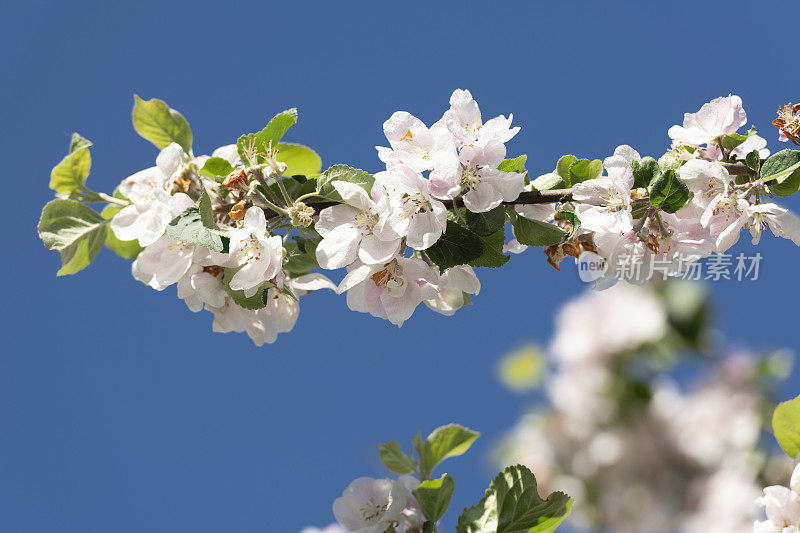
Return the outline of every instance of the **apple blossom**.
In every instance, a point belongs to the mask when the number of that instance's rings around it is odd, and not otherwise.
[[[480,283],[472,268],[467,265],[461,265],[450,268],[440,275],[437,283],[438,293],[434,299],[425,300],[424,303],[433,310],[446,316],[451,316],[459,309],[469,303],[469,295],[477,295],[480,291]]]
[[[444,232],[447,224],[447,211],[443,204],[430,195],[430,182],[412,168],[399,164],[386,171],[375,173],[376,186],[382,187],[385,193],[378,202],[378,210],[385,214],[385,220],[379,221],[390,229],[389,235],[405,236],[407,245],[417,250],[423,250],[432,246]],[[381,257],[379,262],[388,260],[388,257]]]
[[[493,140],[503,143],[507,142],[517,134],[521,128],[517,127],[511,128],[512,115],[507,119],[501,115],[490,120],[483,124],[479,107],[469,90],[456,89],[452,94],[450,100],[450,108],[445,114],[443,119],[448,129],[462,145],[479,144],[485,144]]]
[[[800,464],[794,468],[788,488],[781,486],[771,486],[764,489],[761,497],[756,500],[756,504],[765,508],[767,520],[763,521],[756,521],[754,525],[754,533],[796,533],[800,531]]]
[[[316,250],[316,257],[321,267],[327,269],[343,268],[357,260],[368,264],[382,263],[391,259],[399,251],[401,238],[388,223],[387,218],[391,207],[382,186],[376,181],[369,196],[362,187],[343,181],[333,181],[332,185],[343,199],[344,203],[321,210],[315,229],[323,237]]]
[[[357,262],[348,267],[348,273],[339,285],[337,293],[347,292],[347,306],[354,311],[369,313],[377,317],[386,319],[400,327],[412,315],[415,308],[424,301],[436,298],[438,294],[438,276],[424,261],[414,258],[397,257],[382,265],[370,265]]]
[[[457,160],[455,139],[441,120],[429,128],[420,120],[407,112],[397,111],[383,125],[384,132],[392,148],[377,147],[379,158],[390,168],[396,164],[406,165],[418,172],[428,171],[444,165],[454,164]]]
[[[269,281],[276,277],[281,271],[282,259],[282,242],[280,236],[267,236],[266,219],[263,210],[253,205],[247,210],[241,226],[230,230],[230,241],[228,258],[224,266],[234,266],[241,267],[233,276],[229,283],[232,290],[243,290],[246,296],[252,296],[265,281]]]
[[[333,513],[339,523],[348,531],[354,533],[383,533],[391,526],[399,521],[408,501],[409,495],[407,490],[401,483],[388,479],[377,479],[362,477],[353,481],[333,504]]]

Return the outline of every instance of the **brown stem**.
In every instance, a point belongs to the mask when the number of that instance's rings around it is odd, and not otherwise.
[[[545,191],[534,191],[522,192],[517,199],[509,202],[504,202],[503,205],[519,205],[542,204],[572,201],[572,189],[555,189]],[[339,204],[339,202],[311,202],[306,205],[314,208],[317,213],[323,209]],[[264,210],[266,218],[273,218],[279,215],[272,210],[265,207]],[[454,207],[454,200],[443,200],[442,202],[448,210]],[[463,206],[463,202],[460,198],[455,204],[458,207]]]

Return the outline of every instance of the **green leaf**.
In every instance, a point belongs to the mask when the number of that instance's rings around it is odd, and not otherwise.
[[[268,304],[269,289],[275,287],[271,282],[266,282],[259,286],[257,290],[253,296],[246,296],[244,291],[240,290],[233,290],[230,286],[230,281],[242,266],[238,267],[226,267],[224,270],[223,281],[223,285],[228,295],[233,299],[236,304],[245,309],[252,310],[256,310],[264,308]]]
[[[769,187],[772,192],[778,196],[785,197],[793,194],[800,190],[800,169],[797,169],[788,176],[784,178],[781,182],[769,182]]]
[[[768,158],[764,163],[761,170],[762,176],[762,180],[774,180],[779,183],[787,179],[796,169],[800,168],[800,151],[788,149],[784,149]]]
[[[374,183],[374,176],[365,171],[347,166],[348,165],[338,164],[330,167],[317,178],[317,196],[329,201],[342,202],[342,198],[332,185],[332,181],[343,181],[353,183],[362,187],[369,194]]]
[[[503,254],[503,247],[505,243],[505,231],[502,227],[499,231],[487,236],[478,236],[482,245],[482,254],[477,258],[468,262],[469,266],[478,267],[498,268],[502,266],[510,260],[510,256]]]
[[[422,529],[422,533],[435,533],[436,530],[435,523],[431,521],[425,521],[423,524]]]
[[[50,202],[44,206],[38,228],[39,235],[48,249],[60,251],[62,266],[57,275],[74,274],[89,265],[102,248],[106,238],[107,228],[107,221],[98,213],[89,207],[73,200],[59,199]]]
[[[226,159],[219,157],[209,157],[206,161],[203,167],[199,172],[203,175],[211,178],[220,177],[226,177],[233,171],[233,167]]]
[[[736,132],[729,134],[722,138],[721,143],[724,149],[730,152],[747,140],[750,135],[743,135]]]
[[[527,173],[525,166],[527,159],[527,155],[522,155],[512,159],[506,159],[498,165],[497,169],[506,172]]]
[[[630,163],[632,168],[634,180],[633,188],[639,188],[648,187],[655,177],[659,175],[660,171],[658,163],[653,157],[646,157],[639,160],[632,160]]]
[[[430,474],[438,464],[447,458],[460,455],[467,451],[472,444],[481,434],[456,424],[449,424],[435,429],[427,438],[424,443],[424,454],[420,457],[422,471],[427,474]]]
[[[445,473],[441,478],[423,481],[418,488],[413,491],[413,494],[420,507],[425,517],[428,521],[435,522],[442,518],[450,504],[455,486],[453,479],[449,474]]]
[[[760,155],[758,150],[753,150],[747,154],[745,161],[748,167],[756,172],[759,172],[761,165],[760,159]]]
[[[393,472],[400,474],[406,474],[414,472],[417,467],[417,462],[412,459],[403,452],[397,441],[391,441],[384,444],[378,444],[380,458],[384,465]]]
[[[298,175],[311,176],[318,175],[321,171],[321,158],[315,151],[308,147],[300,144],[288,143],[281,143],[277,145],[279,151],[277,160],[287,164],[287,169],[284,174],[288,176]]]
[[[680,179],[674,170],[667,170],[656,177],[650,186],[650,203],[654,206],[668,213],[675,213],[685,205],[689,199],[690,195],[688,188],[684,181]]]
[[[272,118],[264,129],[257,133],[246,134],[240,137],[237,142],[237,146],[240,157],[243,161],[247,161],[245,154],[245,149],[252,145],[258,149],[264,151],[271,145],[276,147],[288,129],[297,122],[298,113],[296,108],[291,108],[277,114]],[[259,163],[264,161],[263,156],[258,157]]]
[[[283,270],[291,274],[298,275],[306,273],[310,270],[319,267],[315,254],[317,242],[295,235],[294,240],[286,242],[284,245],[285,252]]]
[[[68,194],[81,190],[89,174],[91,166],[91,157],[88,148],[92,143],[75,132],[71,138],[69,154],[63,158],[61,162],[52,169],[49,187],[53,190],[59,193]]]
[[[489,211],[481,213],[474,213],[470,211],[466,211],[465,218],[469,229],[480,236],[488,236],[495,233],[504,227],[505,223],[505,207],[501,205]]]
[[[513,225],[516,238],[520,243],[530,246],[548,246],[558,244],[563,241],[567,233],[553,224],[535,220],[531,220],[518,215]]]
[[[520,465],[508,467],[493,480],[483,499],[475,506],[465,509],[459,518],[456,529],[457,533],[552,533],[571,512],[572,498],[561,492],[553,492],[545,501],[538,495],[536,479],[529,469]]]
[[[469,263],[479,258],[483,253],[483,245],[480,237],[468,229],[448,219],[445,232],[433,245],[426,250],[428,256],[442,271],[455,266]]]
[[[136,239],[129,241],[124,241],[117,238],[109,225],[107,232],[105,245],[119,256],[129,259],[135,259],[143,249]],[[101,213],[102,217],[109,220],[121,210],[121,207],[114,205],[108,205]]]
[[[568,188],[570,185],[570,167],[579,159],[575,156],[570,154],[562,156],[558,161],[556,168],[556,173],[563,179],[565,184]]]
[[[141,99],[138,95],[134,95],[135,102],[132,114],[134,128],[140,135],[154,144],[157,148],[162,149],[174,142],[181,146],[187,154],[191,154],[192,142],[192,133],[188,123],[178,111],[170,108],[164,101],[156,99],[146,100]]]
[[[796,458],[800,453],[800,396],[796,397],[798,398],[780,403],[776,408],[773,414],[772,421],[773,430],[777,441],[783,450],[792,458]]]
[[[197,205],[188,208],[169,223],[166,230],[166,235],[177,241],[203,246],[215,252],[222,252],[224,248],[222,237],[216,233],[209,231],[218,229],[213,219],[211,202],[204,188]]]
[[[591,161],[587,159],[581,159],[574,162],[569,168],[569,178],[568,182],[570,187],[582,182],[598,177],[603,172],[603,164],[601,160],[597,159]]]

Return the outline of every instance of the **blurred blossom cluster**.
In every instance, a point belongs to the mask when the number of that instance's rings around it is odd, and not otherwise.
[[[557,487],[576,498],[570,525],[582,530],[624,532],[750,532],[758,515],[756,501],[764,485],[787,480],[791,461],[768,451],[762,432],[771,408],[770,389],[787,373],[786,355],[780,352],[765,354],[725,347],[708,325],[708,305],[702,288],[683,282],[671,282],[647,288],[620,283],[607,290],[586,293],[564,304],[555,316],[555,332],[547,350],[552,366],[543,392],[547,402],[522,417],[497,449],[502,464],[522,463],[534,471],[544,491]]]

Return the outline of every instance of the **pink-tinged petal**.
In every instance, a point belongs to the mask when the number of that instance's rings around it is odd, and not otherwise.
[[[384,122],[383,127],[384,133],[390,142],[395,142],[405,140],[412,141],[414,137],[407,134],[413,130],[427,130],[425,124],[419,119],[407,112],[403,111],[394,112],[388,120]]]
[[[370,208],[372,203],[370,198],[366,191],[361,186],[348,182],[336,180],[337,181],[330,182],[346,203],[362,211],[366,211]]]
[[[434,244],[441,236],[444,230],[446,223],[446,215],[445,217],[445,226],[434,212],[418,212],[411,220],[408,227],[407,245],[417,250],[425,250]]]
[[[348,225],[352,225],[360,211],[354,207],[344,204],[340,204],[323,209],[320,213],[319,219],[315,225],[316,231],[323,237],[341,226]]]
[[[377,271],[377,267],[373,265],[360,265],[348,272],[348,273],[343,279],[336,291],[339,294],[352,288],[368,279],[373,273]]]
[[[177,193],[169,199],[170,210],[174,218],[184,212],[187,208],[192,207],[195,203],[187,194],[181,193]]]
[[[484,181],[475,188],[468,191],[463,197],[465,207],[469,210],[475,213],[487,212],[501,204],[503,200],[502,194],[496,189],[491,181]]]
[[[358,252],[358,257],[363,263],[370,264],[382,264],[388,262],[396,255],[399,250],[400,244],[400,240],[383,241],[373,234],[369,234],[364,236],[361,241]]]
[[[516,200],[524,189],[524,174],[513,172],[506,172],[495,169],[483,168],[480,173],[483,179],[491,182],[494,188],[501,194],[503,201],[508,202]]]
[[[356,260],[358,252],[358,247],[361,236],[357,228],[347,225],[341,225],[327,233],[319,244],[316,250],[316,258],[321,267],[328,270],[331,270],[344,267],[352,263]]]

